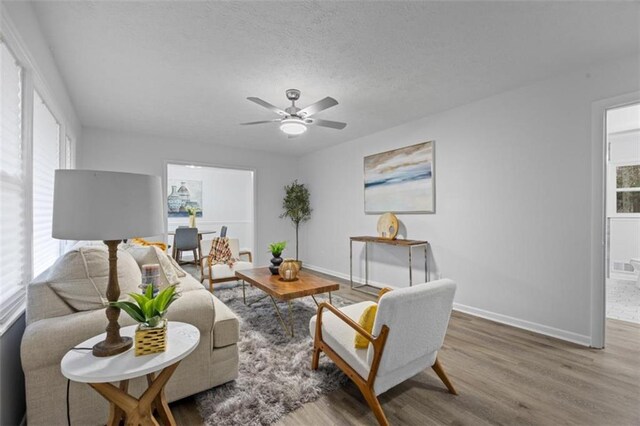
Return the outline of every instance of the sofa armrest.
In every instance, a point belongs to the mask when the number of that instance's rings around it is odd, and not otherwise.
[[[24,372],[60,363],[66,352],[88,339],[104,332],[108,322],[105,313],[104,309],[78,312],[73,314],[39,320],[28,325],[25,330],[21,345],[21,359]],[[121,315],[118,322],[122,327],[136,323],[127,315]]]

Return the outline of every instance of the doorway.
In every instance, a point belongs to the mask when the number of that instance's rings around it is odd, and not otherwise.
[[[220,236],[223,227],[226,227],[226,237],[238,240],[240,247],[255,253],[255,174],[254,170],[175,162],[168,162],[166,168],[166,178],[167,198],[166,202],[168,239],[168,244],[173,245],[172,234],[178,226],[190,226],[189,210],[196,210],[195,226],[202,232],[202,255],[208,255],[213,238]],[[189,258],[190,253],[184,252],[185,260]]]
[[[625,321],[640,324],[640,103],[634,103],[607,109],[605,114],[606,144],[605,191],[605,210],[606,232],[605,259],[606,318]]]

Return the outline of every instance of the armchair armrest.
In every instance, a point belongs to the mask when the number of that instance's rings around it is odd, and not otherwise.
[[[365,337],[368,341],[373,342],[377,339],[359,324],[351,319],[341,311],[332,305],[324,302],[318,306],[317,314],[316,333],[321,333],[319,334],[321,337],[322,313],[323,309],[327,309],[352,328],[357,332]]]
[[[244,255],[248,256],[249,260],[249,262],[253,262],[252,258],[252,254],[250,250],[244,249],[239,251],[239,257],[241,257]]]
[[[330,311],[337,317],[350,327],[363,336],[369,341],[372,346],[374,351],[373,359],[367,380],[368,387],[372,388],[376,377],[388,335],[389,329],[387,325],[382,326],[379,336],[375,337],[356,322],[354,321],[337,308],[330,304],[324,302],[318,305],[316,327],[316,334],[315,338],[322,346],[330,346],[322,339],[322,315],[324,308]],[[317,345],[314,342],[314,347]],[[334,356],[337,356],[334,351]]]

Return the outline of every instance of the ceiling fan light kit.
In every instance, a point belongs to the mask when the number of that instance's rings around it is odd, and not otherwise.
[[[289,118],[281,120],[280,130],[286,134],[294,136],[301,135],[307,131],[307,127],[304,122],[304,121],[298,118]]]
[[[281,118],[278,119],[241,123],[243,125],[249,125],[279,122],[281,131],[291,137],[295,137],[304,134],[307,130],[309,125],[313,125],[331,128],[341,130],[346,127],[346,123],[327,120],[313,119],[309,117],[315,114],[338,104],[336,100],[330,97],[327,97],[303,109],[298,108],[295,103],[300,97],[301,92],[296,89],[289,89],[285,92],[292,105],[283,110],[259,98],[253,97],[248,97],[247,99],[278,114]]]

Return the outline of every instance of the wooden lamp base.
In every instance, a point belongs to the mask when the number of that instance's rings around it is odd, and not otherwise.
[[[98,343],[93,347],[93,355],[97,357],[104,357],[116,355],[126,351],[133,346],[133,340],[129,337],[122,337],[119,332],[120,327],[118,323],[118,319],[120,314],[120,309],[109,305],[106,309],[106,315],[109,322],[106,329],[107,334],[105,340]],[[103,242],[108,246],[109,260],[109,275],[106,295],[109,302],[114,302],[119,299],[120,293],[117,270],[117,247],[121,240],[109,240]]]
[[[124,352],[131,348],[133,344],[133,339],[129,337],[124,337],[120,336],[120,342],[110,343],[106,340],[102,341],[94,345],[92,352],[94,356],[99,357],[104,357],[116,355],[120,353]]]

